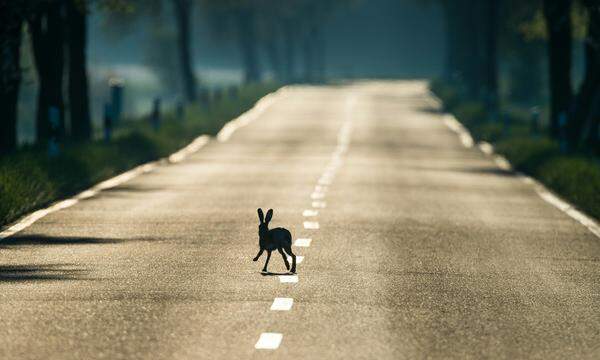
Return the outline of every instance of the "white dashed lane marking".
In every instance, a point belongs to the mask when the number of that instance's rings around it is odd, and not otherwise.
[[[298,264],[302,263],[302,262],[304,258],[304,256],[298,255],[296,255],[296,263]],[[292,260],[291,256],[287,256],[289,262],[292,262]]]
[[[324,201],[313,201],[312,203],[312,207],[315,208],[321,208],[321,209],[326,207],[326,202]]]
[[[318,192],[314,192],[311,194],[311,198],[314,200],[319,200],[324,198],[326,194]]]
[[[303,224],[305,229],[314,230],[320,229],[319,228],[319,223],[315,221],[304,221],[304,223]]]
[[[315,192],[320,192],[325,193],[327,191],[327,187],[326,186],[316,185],[315,188]]]
[[[297,283],[298,281],[298,276],[296,275],[279,275],[279,279],[281,283]]]
[[[281,298],[277,297],[279,298],[275,298],[271,306],[270,310],[275,311],[288,311],[292,308],[294,300],[291,298]]]
[[[317,210],[307,209],[303,211],[302,215],[305,217],[313,217],[318,215],[318,211]]]
[[[308,238],[299,238],[295,240],[294,246],[299,247],[309,247],[311,243],[312,239]]]
[[[276,349],[280,346],[283,336],[281,333],[262,333],[259,338],[259,339],[255,345],[255,349],[263,349],[272,350]]]

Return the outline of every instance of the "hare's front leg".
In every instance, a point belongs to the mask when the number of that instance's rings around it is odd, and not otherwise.
[[[262,271],[265,272],[267,272],[267,268],[271,255],[271,250],[267,250],[267,256],[266,261],[264,267]]]
[[[277,249],[279,250],[278,251],[282,256],[287,270],[290,270],[290,266],[286,255],[284,253],[281,247]]]
[[[253,257],[253,261],[255,261],[256,262],[260,257],[264,251],[264,249],[260,249],[258,253],[254,259]]]

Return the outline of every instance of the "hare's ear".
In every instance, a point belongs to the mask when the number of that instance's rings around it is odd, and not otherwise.
[[[261,224],[264,223],[264,216],[263,212],[261,208],[260,208],[257,210],[259,219]]]
[[[273,215],[273,211],[274,210],[270,209],[267,212],[266,217],[266,221],[267,225],[271,220]]]

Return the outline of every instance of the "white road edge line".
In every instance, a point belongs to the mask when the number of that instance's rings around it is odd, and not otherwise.
[[[235,131],[247,125],[264,113],[264,111],[270,107],[276,100],[279,97],[286,93],[288,87],[284,86],[276,91],[265,96],[258,101],[257,102],[252,109],[244,113],[235,119],[229,122],[221,129],[217,135],[217,140],[220,142],[224,142],[228,141]]]
[[[143,164],[107,180],[103,181],[84,191],[70,198],[58,201],[46,208],[35,211],[22,217],[11,225],[0,231],[0,240],[10,237],[32,225],[37,221],[46,216],[57,211],[65,209],[76,204],[81,200],[90,198],[96,195],[101,191],[118,186],[144,173],[150,172],[161,164],[170,163],[177,163],[182,161],[190,155],[198,151],[210,141],[210,136],[206,135],[200,135],[189,144],[180,150],[172,154],[165,158]],[[227,123],[221,130],[217,136],[218,141],[222,142],[227,141],[234,131],[241,127],[246,125],[251,121],[260,115],[280,96],[285,93],[288,87],[283,87],[278,90],[265,96],[258,100],[254,107]]]
[[[537,180],[519,172],[516,172],[517,175],[523,182],[532,186],[536,192],[543,200],[557,208],[573,219],[577,221],[588,229],[591,233],[600,239],[600,225],[590,217],[582,212],[576,209],[576,207],[553,193]],[[503,170],[512,171],[512,166],[506,158],[500,155],[495,155],[494,146],[486,142],[479,142],[478,147],[484,154],[492,157],[497,166]],[[465,132],[471,137],[467,129],[451,114],[444,114],[444,123],[453,131],[459,134],[464,146],[468,148],[473,146],[467,146],[463,140],[461,133]],[[437,106],[441,106],[441,102],[437,99],[436,95],[430,92],[430,100]]]
[[[265,332],[260,335],[259,339],[255,345],[255,349],[275,350],[280,346],[283,336],[281,333],[267,333]]]
[[[278,297],[273,300],[272,306],[271,304],[270,310],[275,311],[290,311],[293,305],[294,301],[292,298],[282,298]]]

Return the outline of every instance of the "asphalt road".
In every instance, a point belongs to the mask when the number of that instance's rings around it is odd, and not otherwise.
[[[181,164],[166,165],[73,206],[48,215],[14,237],[0,242],[0,359],[314,359],[519,358],[600,358],[600,240],[583,226],[543,200],[527,185],[475,149],[466,149],[435,112],[424,82],[366,82],[344,86],[288,88],[257,120],[235,132],[227,142],[213,141]],[[257,207],[274,208],[273,226],[286,226],[296,238],[311,238],[310,247],[293,247],[304,259],[298,266],[298,283],[281,283],[290,279],[259,274],[266,256],[252,263],[258,249]],[[282,335],[261,345],[279,347],[273,350],[255,349],[262,332]],[[288,311],[270,310],[275,297],[294,299]],[[274,252],[269,271],[284,271],[282,258]],[[326,208],[313,209],[313,201],[326,201]],[[318,216],[303,216],[304,210],[318,210]]]

